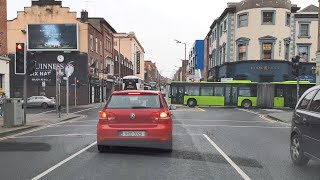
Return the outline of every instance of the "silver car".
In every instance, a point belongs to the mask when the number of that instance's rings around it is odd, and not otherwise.
[[[55,100],[53,99],[48,98],[44,96],[33,96],[27,99],[27,107],[40,107],[44,108],[53,107],[55,106]]]

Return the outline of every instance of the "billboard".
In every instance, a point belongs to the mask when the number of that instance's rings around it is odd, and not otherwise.
[[[78,36],[78,28],[77,24],[29,24],[28,27],[28,50],[31,51],[78,51],[79,49]]]

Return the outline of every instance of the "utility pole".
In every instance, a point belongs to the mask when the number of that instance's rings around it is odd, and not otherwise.
[[[75,77],[74,85],[75,91],[75,108],[77,105],[77,78]]]
[[[300,90],[300,76],[299,78],[300,74],[300,56],[295,56],[297,57],[293,57],[292,60],[292,64],[293,72],[292,70],[293,75],[297,78],[297,101],[299,100]]]
[[[121,44],[121,37],[119,37],[119,49],[118,58],[119,56],[118,60],[119,68],[119,73],[118,71],[119,77],[118,84],[119,92],[121,89],[121,83],[120,85],[121,79],[121,52],[120,54],[121,48],[120,50],[121,46],[120,48]]]

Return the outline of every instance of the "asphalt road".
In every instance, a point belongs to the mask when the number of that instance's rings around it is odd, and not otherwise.
[[[66,122],[0,141],[0,169],[1,179],[76,179],[122,179],[126,180],[143,179],[179,179],[183,180],[194,179],[297,179],[311,179],[320,180],[320,163],[312,162],[306,167],[295,167],[291,162],[289,154],[289,137],[290,129],[287,124],[262,119],[256,114],[232,108],[207,108],[199,109],[180,108],[174,112],[174,149],[172,153],[166,153],[156,150],[136,148],[119,148],[107,153],[102,154],[98,153],[95,143],[98,108],[80,112],[88,117],[76,121]]]

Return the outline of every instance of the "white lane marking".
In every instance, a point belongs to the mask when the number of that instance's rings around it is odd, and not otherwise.
[[[67,121],[70,122],[98,122],[100,120],[96,119],[98,120],[86,120],[72,121]]]
[[[98,125],[52,125],[49,127],[95,127]]]
[[[238,110],[246,112],[257,115],[260,115],[260,113],[249,110],[238,108],[236,108],[234,109]]]
[[[62,122],[54,123],[47,125],[34,129],[27,131],[16,134],[15,134],[1,138],[0,137],[0,141],[1,141],[11,138],[27,134],[38,131],[45,129],[52,126],[60,124],[66,123],[69,121],[64,121]],[[79,119],[79,120],[84,118],[87,116],[81,116],[78,118],[75,119]],[[74,119],[73,121],[75,121]]]
[[[256,121],[240,120],[203,120],[187,119],[172,119],[175,121],[189,121],[204,122],[241,122],[239,123],[246,122],[244,123],[251,122],[256,122],[254,123],[258,122],[262,122],[262,123],[266,121]]]
[[[260,109],[262,110],[270,112],[283,112],[283,110],[275,109]]]
[[[86,111],[93,109],[101,108],[99,107],[91,107],[93,108],[89,108],[82,110],[71,113],[74,114]]]
[[[194,127],[223,127],[238,128],[260,128],[275,129],[287,129],[291,127],[280,127],[264,126],[238,126],[222,125],[202,125],[186,124],[174,124],[174,126],[179,126]]]
[[[83,133],[85,134],[63,134],[47,135],[31,136],[26,136],[12,137],[8,139],[17,139],[34,138],[39,138],[56,137],[71,137],[88,136],[95,136],[98,134]],[[202,134],[173,134],[173,136],[189,136],[187,135],[192,136],[202,136]]]
[[[56,169],[57,168],[61,166],[67,162],[71,160],[77,156],[84,152],[93,146],[97,144],[97,141],[95,141],[95,142],[84,148],[72,155],[55,165],[50,168],[42,173],[31,179],[33,180],[37,180],[45,176]]]
[[[15,139],[30,138],[38,138],[53,137],[71,137],[86,136],[96,136],[96,134],[91,134],[87,133],[89,134],[65,134],[51,135],[47,135],[31,136],[24,136],[12,137],[9,139]]]
[[[219,147],[216,143],[215,143],[205,134],[203,134],[203,135],[216,150],[226,159],[229,163],[243,178],[243,179],[247,180],[251,180],[249,176],[242,170],[241,171],[240,167],[233,162]]]

